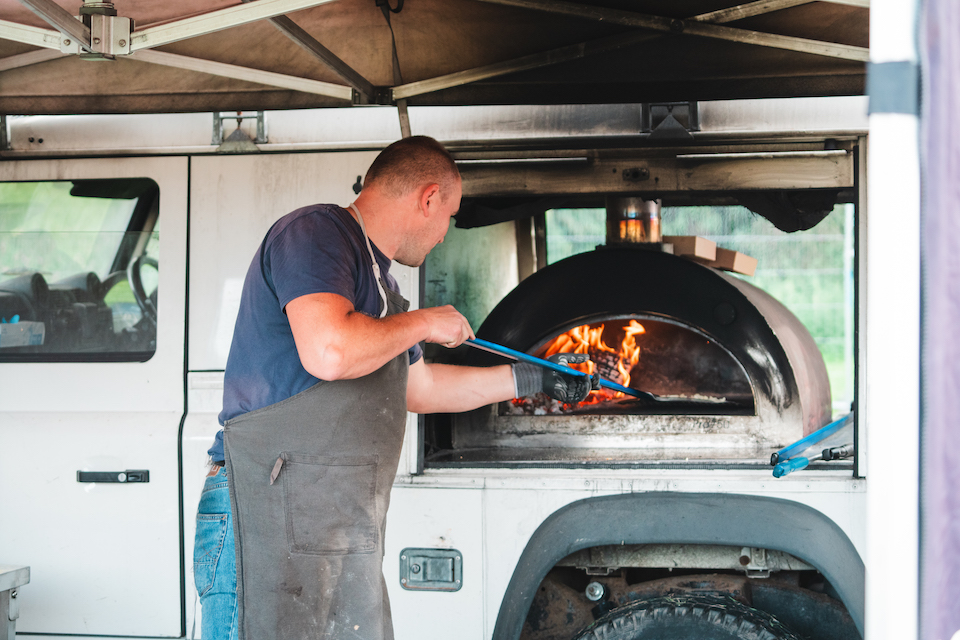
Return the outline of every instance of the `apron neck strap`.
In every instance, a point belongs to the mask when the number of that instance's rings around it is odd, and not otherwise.
[[[357,217],[371,260],[377,286],[380,297],[383,303],[382,310],[379,316],[381,318],[386,317],[388,309],[387,297],[383,286],[380,268],[366,231],[363,219],[358,207],[354,204],[350,204],[349,208],[353,210]]]

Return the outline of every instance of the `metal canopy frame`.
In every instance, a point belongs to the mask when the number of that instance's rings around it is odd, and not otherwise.
[[[404,105],[406,99],[509,74],[541,68],[604,53],[671,34],[679,34],[742,43],[862,63],[868,60],[867,48],[725,26],[722,24],[810,3],[816,0],[759,0],[682,19],[682,20],[560,0],[478,0],[482,2],[631,27],[632,31],[404,84],[397,81],[393,87],[379,88],[321,44],[286,14],[334,2],[336,0],[242,0],[241,4],[131,31],[127,41],[114,42],[110,53],[145,62],[196,71],[291,90],[322,95],[353,104],[370,103]],[[180,55],[150,50],[157,47],[263,20],[267,21],[345,81],[347,86]],[[102,52],[105,45],[91,35],[91,28],[51,0],[18,0],[55,29],[51,30],[0,20],[0,38],[66,54]],[[62,54],[51,51],[34,51],[0,59],[0,72],[50,60]],[[869,8],[869,0],[818,0],[824,2]]]

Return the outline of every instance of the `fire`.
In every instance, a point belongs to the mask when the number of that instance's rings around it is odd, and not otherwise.
[[[618,377],[615,381],[625,386],[629,386],[632,368],[640,361],[640,348],[636,341],[636,337],[645,333],[645,328],[637,320],[631,320],[622,329],[624,336],[617,350],[610,347],[604,342],[603,336],[605,325],[594,326],[582,325],[556,337],[546,347],[544,358],[560,353],[587,354],[591,360],[583,364],[575,364],[570,367],[592,374],[599,369],[601,377],[609,378]],[[624,394],[606,389],[591,392],[583,404],[593,404],[620,397]]]

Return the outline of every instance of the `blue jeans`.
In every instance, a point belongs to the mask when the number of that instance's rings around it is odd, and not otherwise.
[[[238,632],[237,603],[236,590],[237,585],[235,543],[226,470],[222,467],[217,474],[206,478],[198,507],[194,553],[194,568],[195,582],[202,609],[201,640],[236,640]]]

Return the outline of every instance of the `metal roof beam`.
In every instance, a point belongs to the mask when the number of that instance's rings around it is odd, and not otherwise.
[[[417,96],[498,76],[562,63],[659,38],[660,34],[638,31],[580,43],[485,66],[394,87],[391,94],[394,100]],[[780,10],[786,8],[810,3],[815,0],[757,0],[757,1],[691,17],[690,21],[713,23],[727,22]],[[867,2],[870,0],[838,0],[844,2]]]
[[[257,0],[196,16],[134,31],[131,35],[131,52],[159,46],[186,39],[203,35],[246,24],[329,3],[336,0]]]
[[[270,19],[271,23],[279,30],[304,49],[325,64],[369,102],[374,101],[376,91],[373,84],[324,46],[287,16],[279,16]]]
[[[734,21],[757,15],[760,15],[799,5],[810,3],[814,0],[757,0],[757,1],[744,4],[703,14],[689,18],[694,21],[718,24]]]
[[[351,102],[354,91],[349,87],[266,71],[158,51],[142,50],[130,56],[134,60],[183,69],[302,92],[325,96]]]
[[[816,0],[756,0],[756,1],[691,17],[689,20],[719,24],[729,22],[805,4],[811,3]],[[870,0],[820,0],[824,2],[868,8]]]
[[[489,3],[541,11],[667,33],[684,34],[730,41],[860,62],[868,61],[870,52],[867,48],[766,33],[698,22],[693,20],[674,19],[602,7],[585,5],[557,0],[479,0]]]
[[[12,22],[8,21],[0,21],[0,39],[7,40],[49,49],[60,49],[61,34],[57,31],[48,29],[44,29]]]
[[[65,55],[58,51],[53,51],[49,49],[42,49],[0,59],[0,72],[33,65],[62,57]]]
[[[498,76],[552,65],[578,59],[656,38],[659,35],[643,32],[631,32],[567,46],[506,61],[425,80],[397,86],[392,89],[392,98],[396,100],[417,96]]]
[[[90,28],[52,0],[20,0],[21,4],[25,6],[64,35],[73,39],[84,49],[91,50],[91,39]],[[56,47],[59,48],[59,41]]]

